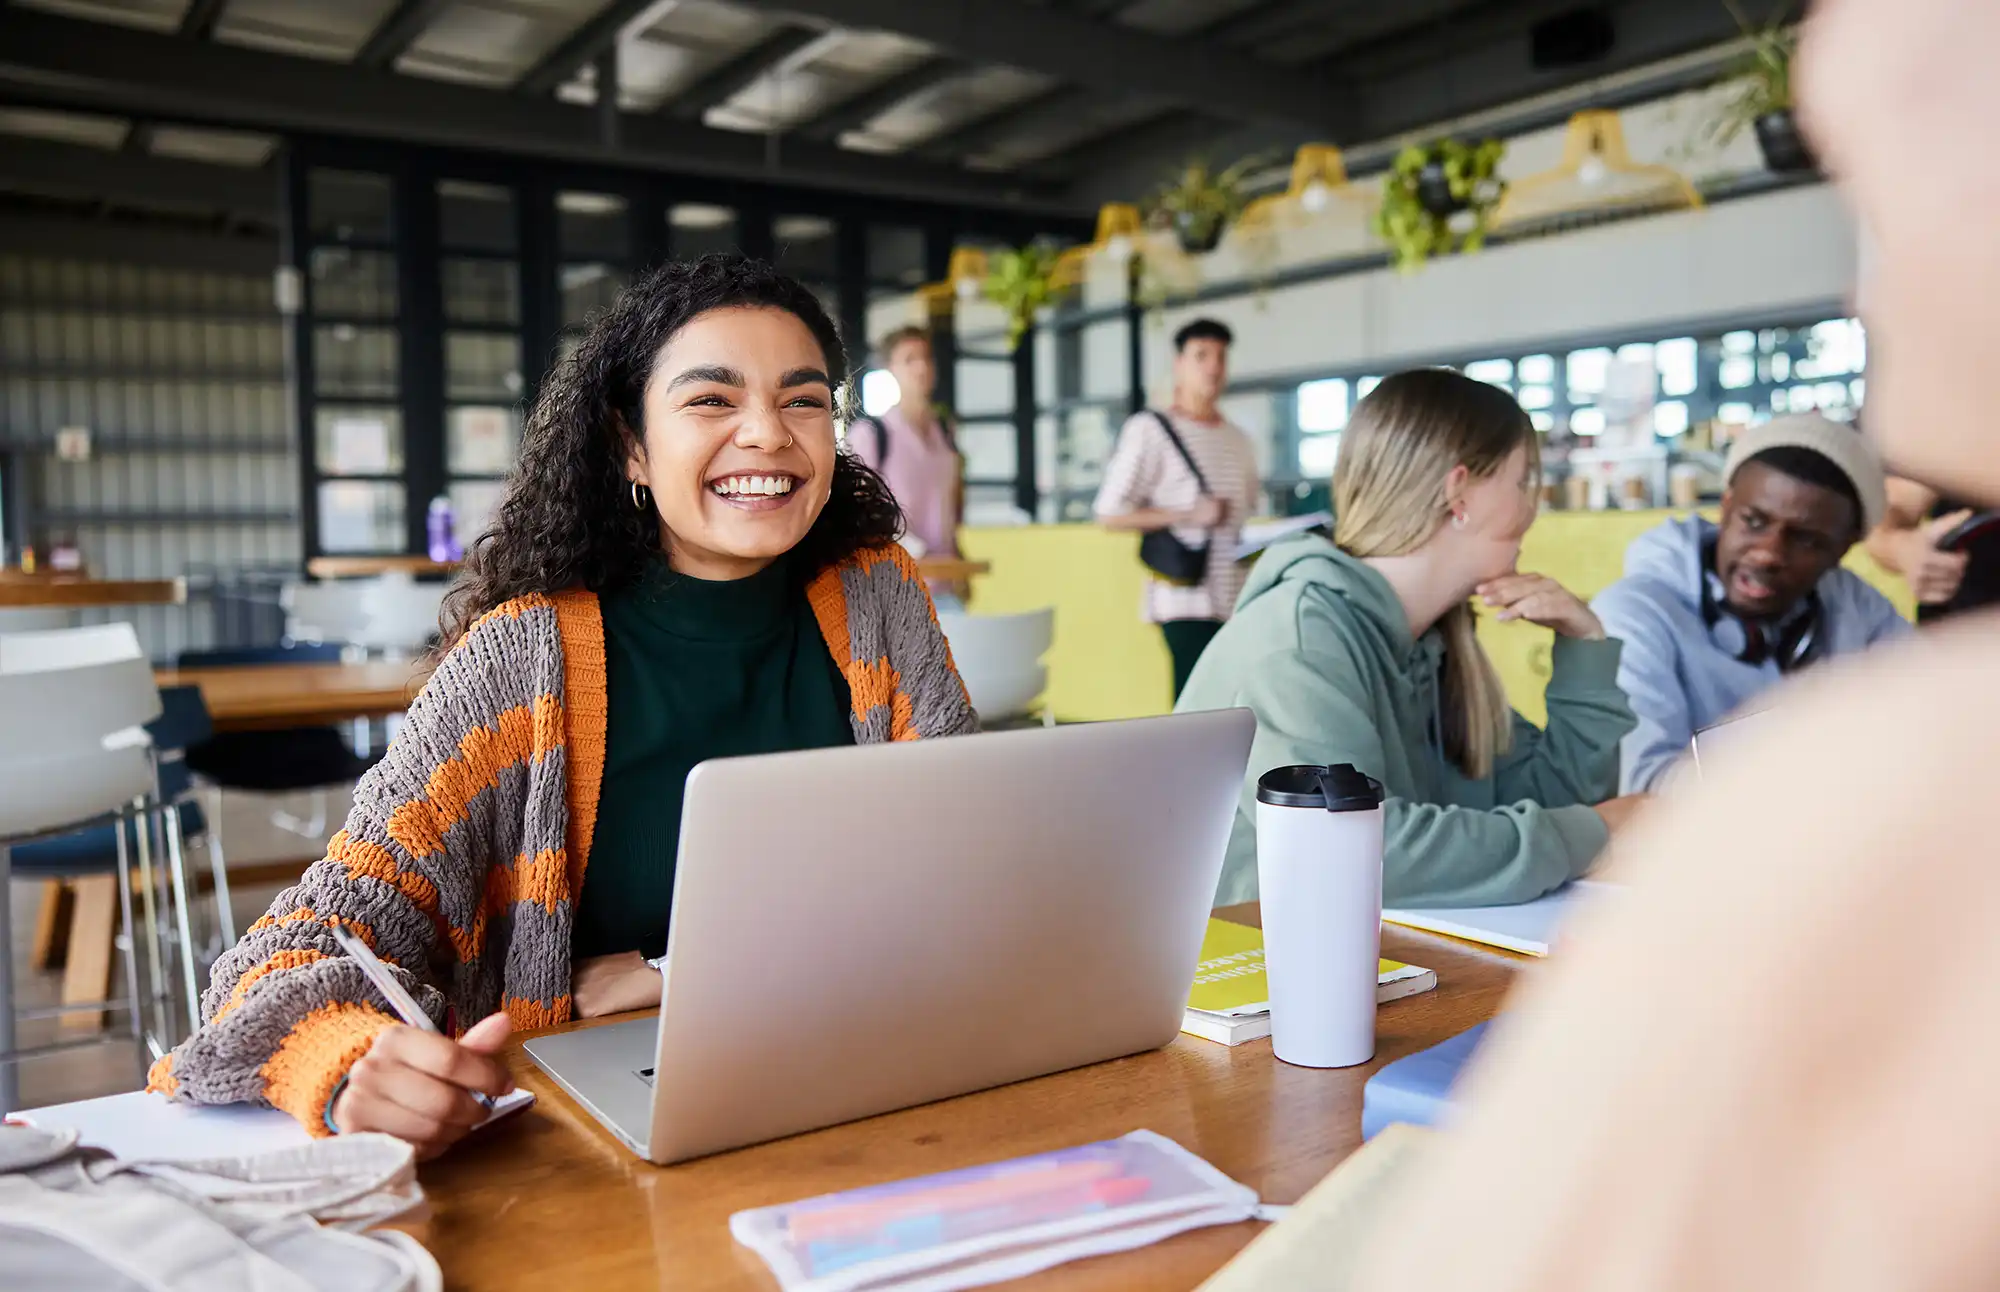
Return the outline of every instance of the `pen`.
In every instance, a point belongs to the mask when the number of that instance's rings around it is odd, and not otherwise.
[[[353,960],[404,1023],[429,1033],[441,1035],[440,1029],[394,977],[380,959],[357,937],[338,924],[330,925],[332,936],[341,949]],[[493,1099],[482,1091],[469,1091],[479,1104],[490,1112],[494,1107]]]
[[[1086,1160],[1036,1165],[1025,1169],[1012,1166],[993,1172],[982,1172],[949,1185],[909,1191],[871,1200],[850,1200],[824,1207],[798,1210],[787,1221],[787,1233],[796,1241],[812,1241],[868,1231],[908,1216],[967,1211],[1120,1175],[1121,1167],[1113,1160]]]

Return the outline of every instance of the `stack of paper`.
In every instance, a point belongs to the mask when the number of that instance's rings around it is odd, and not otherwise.
[[[1270,1035],[1269,995],[1261,930],[1211,918],[1181,1031],[1230,1046]],[[1385,959],[1379,962],[1378,1004],[1433,990],[1438,983],[1434,971]]]
[[[1578,901],[1595,900],[1604,892],[1617,891],[1621,886],[1601,881],[1577,880],[1532,902],[1504,906],[1415,909],[1384,909],[1383,919],[1387,922],[1536,956],[1546,956],[1561,924]]]
[[[226,1156],[246,1156],[305,1144],[311,1137],[291,1115],[267,1106],[250,1104],[198,1105],[173,1101],[154,1093],[139,1091],[16,1112],[7,1119],[48,1130],[75,1129],[83,1146],[105,1149],[121,1159],[135,1161],[190,1161]],[[535,1096],[527,1089],[518,1089],[500,1098],[482,1127],[533,1104]]]
[[[1238,545],[1231,559],[1238,561],[1249,559],[1279,540],[1294,534],[1317,528],[1330,528],[1335,520],[1331,512],[1322,511],[1304,515],[1270,519],[1253,520],[1245,523],[1240,532]]]

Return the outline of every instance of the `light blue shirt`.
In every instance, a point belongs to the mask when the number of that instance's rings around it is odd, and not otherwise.
[[[1744,708],[1783,677],[1775,658],[1753,666],[1738,659],[1743,643],[1743,627],[1727,614],[1711,627],[1702,614],[1703,550],[1718,532],[1715,525],[1695,515],[1669,520],[1635,540],[1626,553],[1626,576],[1603,591],[1592,603],[1609,636],[1624,642],[1618,677],[1639,723],[1622,742],[1621,793],[1656,790],[1666,772],[1685,754],[1696,732]],[[1821,607],[1815,659],[1855,653],[1912,631],[1887,598],[1850,571],[1836,567],[1815,585]]]

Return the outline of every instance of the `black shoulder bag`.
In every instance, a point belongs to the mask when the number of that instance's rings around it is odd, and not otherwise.
[[[1141,538],[1140,555],[1142,563],[1165,581],[1182,586],[1195,586],[1204,579],[1210,556],[1209,544],[1205,542],[1198,546],[1185,543],[1168,528],[1146,531]],[[1146,412],[1156,421],[1194,476],[1202,496],[1209,496],[1210,491],[1202,473],[1168,417],[1154,409]]]

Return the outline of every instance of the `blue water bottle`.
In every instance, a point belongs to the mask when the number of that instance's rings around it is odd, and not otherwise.
[[[439,562],[456,562],[462,558],[462,549],[455,535],[455,525],[452,506],[448,496],[440,494],[430,502],[427,514],[427,543],[429,559]]]

